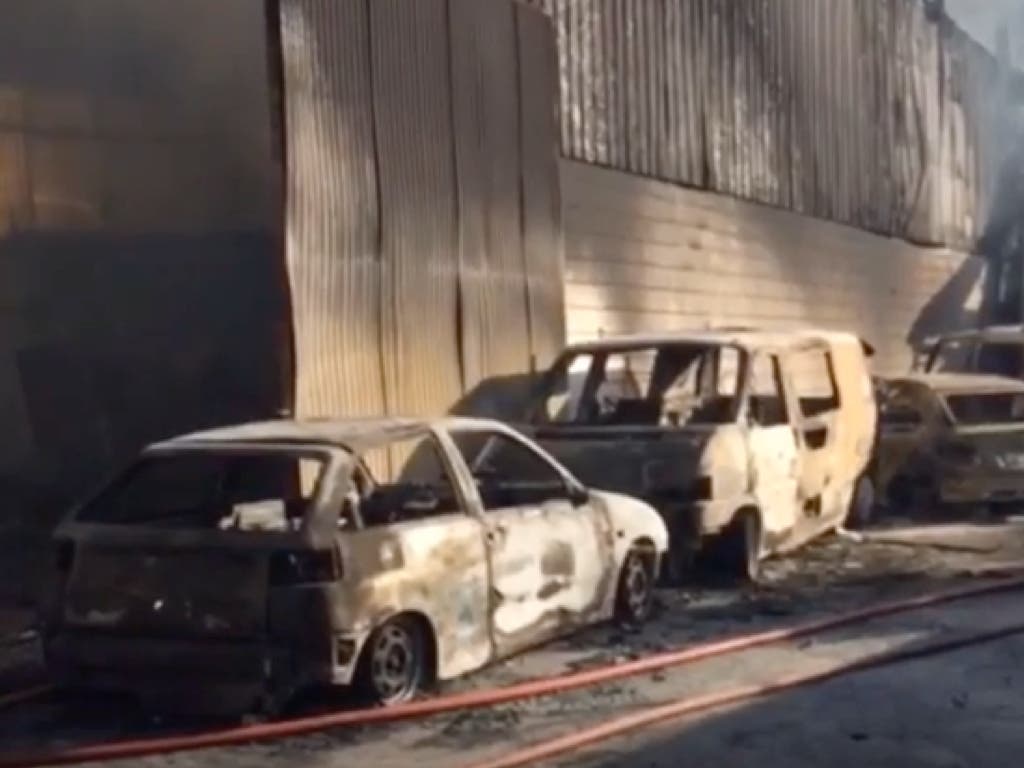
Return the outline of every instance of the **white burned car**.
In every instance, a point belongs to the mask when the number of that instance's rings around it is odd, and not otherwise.
[[[869,346],[853,334],[823,330],[773,331],[722,329],[602,338],[569,346],[545,375],[528,419],[535,438],[587,483],[645,499],[663,514],[673,539],[665,572],[674,580],[684,577],[698,555],[741,580],[755,578],[762,557],[792,549],[847,522],[867,522],[874,492],[867,469],[875,436],[877,409],[868,368]]]
[[[69,516],[57,531],[59,584],[49,609],[43,640],[48,666],[61,684],[133,693],[148,707],[163,711],[222,713],[278,705],[299,690],[322,685],[357,685],[374,701],[389,704],[407,700],[432,680],[452,678],[582,626],[614,617],[631,624],[643,623],[650,610],[652,587],[668,540],[665,526],[651,506],[624,496],[588,490],[538,446],[494,421],[448,419],[436,422],[389,420],[257,423],[190,435],[149,447],[132,467]]]

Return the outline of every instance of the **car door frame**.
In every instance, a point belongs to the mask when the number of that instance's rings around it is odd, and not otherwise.
[[[794,418],[791,392],[785,379],[783,356],[779,350],[752,350],[747,357],[748,373],[745,377],[743,410],[744,418],[748,426],[748,446],[750,454],[751,495],[755,500],[760,511],[765,543],[770,550],[774,543],[789,536],[800,520],[800,512],[798,480],[801,447]],[[753,372],[758,356],[767,358],[772,366],[773,379],[786,412],[786,422],[768,426],[756,423],[750,413],[750,399],[757,396],[753,393]]]
[[[844,396],[839,383],[834,352],[829,344],[822,343],[812,343],[789,350],[782,356],[783,372],[792,422],[794,426],[799,454],[798,502],[803,518],[807,520],[827,520],[830,510],[826,508],[826,500],[834,490],[835,463],[837,459],[838,431],[841,427]],[[804,354],[819,354],[824,357],[830,382],[838,405],[834,410],[826,412],[822,415],[806,416],[803,411],[793,369],[795,357]],[[825,430],[825,441],[819,448],[810,445],[809,434],[818,430]]]
[[[526,451],[544,464],[563,483],[566,493],[565,502],[573,513],[588,515],[596,533],[606,553],[605,569],[609,571],[612,556],[611,525],[605,514],[603,527],[598,519],[600,512],[590,499],[585,487],[554,460],[516,432],[498,424],[474,425],[459,424],[446,427],[438,436],[456,466],[467,497],[472,499],[472,506],[482,523],[489,560],[490,585],[488,614],[491,622],[491,635],[496,654],[501,657],[554,638],[587,621],[589,614],[564,620],[551,620],[551,615],[562,611],[545,610],[538,596],[538,620],[510,632],[502,632],[495,618],[503,603],[498,589],[503,577],[497,572],[500,565],[497,552],[507,541],[510,526],[520,523],[525,531],[534,530],[539,534],[554,528],[549,524],[549,517],[559,512],[548,507],[550,500],[534,505],[519,505],[487,511],[469,467],[453,437],[453,433],[477,433],[499,437]],[[607,601],[603,590],[594,600],[596,612]],[[530,550],[544,552],[546,535]],[[525,568],[533,569],[532,563]],[[538,569],[538,582],[541,576]]]

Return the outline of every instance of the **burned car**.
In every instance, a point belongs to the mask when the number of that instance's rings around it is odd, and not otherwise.
[[[771,332],[751,330],[721,330],[607,338],[569,346],[545,376],[529,419],[535,438],[580,477],[592,485],[644,498],[662,513],[670,530],[671,548],[665,571],[671,580],[684,579],[700,553],[719,569],[741,578],[755,578],[761,557],[791,549],[854,518],[865,517],[873,504],[872,480],[866,472],[873,444],[877,412],[867,361],[872,349],[854,335],[832,332]]]
[[[982,374],[914,373],[887,379],[880,407],[880,436],[877,452],[876,483],[892,506],[902,510],[936,512],[939,506],[1019,504],[1024,502],[1024,381]]]
[[[406,701],[432,681],[452,678],[582,626],[614,617],[638,625],[649,615],[653,583],[669,538],[661,518],[646,503],[615,494],[588,490],[542,449],[509,428],[486,420],[448,420],[284,421],[250,424],[181,437],[149,447],[134,465],[69,515],[56,531],[59,583],[45,621],[44,646],[48,668],[62,685],[130,693],[154,711],[208,714],[243,712],[257,706],[273,710],[298,691],[319,686],[356,686],[378,704]]]
[[[993,325],[980,328],[954,332],[928,338],[915,348],[914,371],[924,373],[978,373],[1004,375],[1014,378],[1024,379],[1024,325]]]

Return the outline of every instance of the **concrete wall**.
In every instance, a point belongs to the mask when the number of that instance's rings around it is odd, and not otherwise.
[[[774,328],[809,324],[857,331],[878,348],[877,371],[903,370],[910,362],[910,342],[928,333],[975,323],[981,305],[983,266],[980,258],[945,249],[929,249],[781,210],[564,160],[561,168],[565,231],[567,328],[569,340],[633,331],[702,327],[708,324],[749,324]]]

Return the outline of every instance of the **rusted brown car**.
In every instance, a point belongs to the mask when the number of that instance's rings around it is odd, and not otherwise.
[[[584,625],[612,618],[636,625],[646,620],[659,563],[667,547],[667,530],[656,512],[640,500],[587,489],[538,446],[497,422],[448,418],[441,421],[274,422],[233,427],[182,437],[147,448],[138,462],[69,516],[57,531],[60,583],[45,624],[44,645],[48,666],[61,684],[133,693],[149,708],[165,712],[224,713],[276,707],[301,689],[324,685],[357,686],[378,703],[406,701],[430,681],[451,678]]]
[[[646,499],[663,514],[672,536],[667,572],[671,580],[683,579],[701,552],[716,566],[739,578],[756,578],[759,561],[766,555],[792,549],[814,537],[867,514],[873,505],[872,479],[865,473],[874,440],[877,411],[867,360],[872,350],[853,334],[822,331],[778,332],[730,329],[605,338],[568,347],[547,374],[529,419],[536,439],[586,482]]]
[[[886,379],[880,409],[880,437],[877,452],[876,482],[895,511],[937,511],[940,506],[1024,504],[1024,381],[982,374],[915,373]]]

